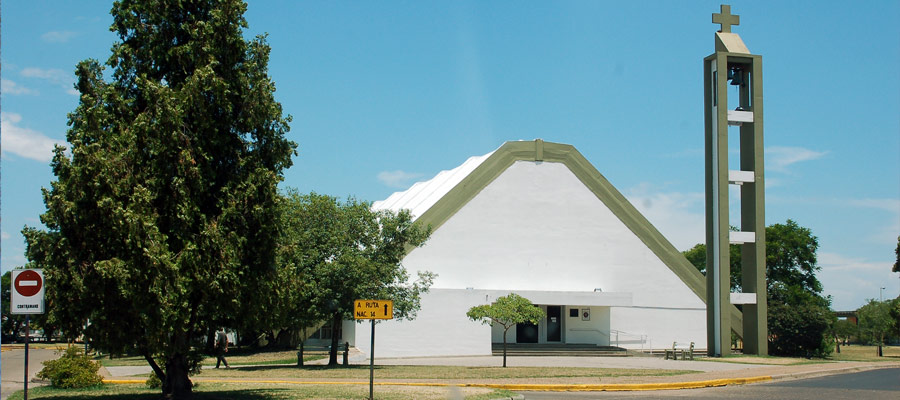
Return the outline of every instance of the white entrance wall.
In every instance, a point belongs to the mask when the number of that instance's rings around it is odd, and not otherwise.
[[[596,318],[592,315],[591,320],[594,325],[584,324],[595,329],[604,329],[602,310],[614,306],[631,306],[631,296],[626,293],[588,292],[551,292],[463,289],[432,289],[421,297],[422,307],[414,321],[382,321],[376,324],[375,345],[376,357],[440,356],[453,355],[491,355],[491,343],[502,343],[502,329],[469,320],[465,313],[473,306],[493,303],[497,298],[514,292],[538,304],[560,305],[571,304],[591,304],[587,307],[601,311]],[[370,350],[371,326],[369,320],[355,324],[355,346],[368,355]],[[546,342],[546,322],[542,321],[539,326],[541,343]],[[508,331],[509,343],[515,343],[515,326]],[[567,319],[568,312],[563,306],[563,320]],[[563,331],[563,339],[570,333]],[[608,326],[608,311],[605,319]],[[568,326],[565,320],[563,330]],[[584,342],[588,343],[603,344],[599,342]],[[352,331],[344,327],[346,333]]]
[[[610,329],[610,307],[602,307],[570,306],[564,311],[565,329],[566,343],[575,344],[595,344],[603,346],[610,345],[609,335]],[[578,315],[573,317],[568,313],[570,309],[578,310]],[[589,311],[588,321],[584,319],[583,314],[585,310]]]

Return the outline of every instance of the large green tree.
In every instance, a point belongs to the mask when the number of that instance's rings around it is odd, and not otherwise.
[[[880,358],[883,354],[882,348],[885,343],[885,337],[889,335],[895,324],[895,320],[891,314],[891,309],[893,304],[892,300],[880,301],[873,299],[869,299],[867,304],[860,308],[857,312],[859,320],[859,331],[863,340],[869,343],[877,345],[877,354]]]
[[[544,318],[545,314],[543,310],[535,305],[529,300],[515,293],[510,293],[509,295],[499,297],[494,303],[474,306],[468,310],[466,314],[469,319],[492,325],[497,324],[503,328],[503,368],[507,366],[506,360],[507,356],[507,341],[506,336],[509,329],[514,326],[520,323],[525,323],[538,324],[540,320]]]
[[[161,381],[166,398],[189,398],[192,394],[189,373],[199,368],[199,356],[193,349],[209,326],[231,324],[251,307],[256,282],[273,275],[278,219],[275,203],[283,170],[291,165],[295,144],[285,139],[289,121],[274,98],[275,85],[266,73],[270,49],[263,37],[244,40],[246,4],[239,0],[195,0],[173,1],[123,0],[113,3],[111,30],[119,37],[106,64],[113,71],[108,77],[99,61],[85,60],[76,69],[79,104],[70,116],[67,137],[72,152],[57,147],[51,166],[56,179],[43,195],[47,211],[40,217],[47,230],[26,227],[27,257],[46,274],[48,300],[63,330],[71,334],[90,321],[86,333],[95,347],[110,352],[136,351],[143,355]]]
[[[769,336],[770,353],[785,355],[826,355],[830,353],[831,344],[828,331],[834,319],[830,311],[830,298],[821,296],[822,286],[815,274],[821,269],[817,264],[816,252],[818,247],[818,240],[809,229],[801,226],[789,218],[785,223],[776,223],[766,227],[766,268]],[[740,245],[730,245],[730,278],[732,291],[739,291],[741,279]],[[703,273],[706,274],[706,245],[700,243],[682,254]]]
[[[410,276],[401,263],[408,249],[425,244],[431,229],[415,224],[409,212],[373,211],[369,203],[352,199],[342,202],[333,197],[314,193],[305,195],[289,190],[283,202],[283,230],[279,245],[279,260],[280,276],[285,280],[279,296],[290,300],[281,302],[277,312],[279,320],[286,327],[308,326],[311,321],[324,321],[332,327],[332,332],[338,332],[343,320],[353,318],[353,306],[356,299],[394,300],[394,319],[413,319],[420,308],[420,295],[429,289],[435,274],[420,271],[416,280],[410,282]],[[329,365],[337,365],[338,335],[333,334]]]

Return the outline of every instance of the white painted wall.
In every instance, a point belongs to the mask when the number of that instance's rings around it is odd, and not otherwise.
[[[658,349],[661,342],[694,341],[698,347],[705,347],[706,327],[705,304],[562,163],[517,161],[438,229],[424,246],[413,250],[402,262],[409,271],[428,270],[438,274],[434,287],[449,289],[461,288],[591,292],[597,287],[606,292],[629,293],[632,307],[592,307],[592,323],[595,318],[609,320],[608,325],[597,329],[603,331],[615,330],[648,335]],[[418,321],[380,324],[376,330],[376,357],[382,353],[381,339],[385,339],[384,356],[490,354],[490,341],[502,337],[492,333],[490,328],[467,321],[465,311],[479,300],[458,291],[433,291],[424,300]],[[566,325],[565,336],[571,344],[575,340],[597,343],[586,334],[568,331],[574,325]],[[368,352],[368,329],[357,326],[356,345]],[[570,305],[574,303],[547,302],[556,305]],[[569,323],[568,311],[563,316]]]
[[[609,345],[610,315],[610,307],[599,307],[571,306],[564,311],[566,343],[579,344],[595,344],[604,346]],[[581,315],[584,309],[590,309],[590,320],[584,321]],[[579,316],[570,318],[568,309],[577,308],[579,311]]]
[[[706,308],[695,309],[651,308],[611,307],[610,325],[614,329],[628,333],[648,335],[654,349],[670,348],[673,342],[685,343],[694,342],[696,348],[706,348]],[[639,343],[627,343],[622,339],[621,347],[636,349],[642,348]],[[621,334],[620,339],[628,336]],[[649,347],[650,343],[644,346]]]
[[[418,313],[417,318],[412,321],[398,321],[390,320],[377,323],[375,330],[375,358],[384,357],[433,356],[458,355],[491,355],[491,330],[490,326],[469,320],[465,314],[471,307],[485,303],[485,294],[464,290],[433,289],[421,298],[422,309]],[[355,345],[366,355],[370,354],[371,327],[368,320],[355,326]]]
[[[404,260],[404,265],[409,271],[426,270],[438,273],[434,287],[557,291],[592,291],[599,287],[605,292],[631,292],[636,306],[705,307],[704,303],[672,272],[591,192],[562,163],[517,161],[436,231],[424,246],[413,250]]]

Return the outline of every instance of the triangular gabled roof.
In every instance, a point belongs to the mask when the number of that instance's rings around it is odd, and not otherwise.
[[[372,208],[394,210],[409,209],[418,222],[431,226],[433,230],[437,230],[473,198],[517,161],[555,162],[563,164],[674,273],[701,299],[706,302],[706,278],[579,152],[572,145],[546,142],[538,138],[534,141],[508,141],[496,150],[483,156],[470,158],[457,168],[441,172],[431,180],[417,183],[407,190],[395,193],[383,201],[375,202]],[[732,306],[732,327],[740,336],[742,327],[740,310]]]

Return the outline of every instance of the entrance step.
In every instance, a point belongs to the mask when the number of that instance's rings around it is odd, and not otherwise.
[[[626,357],[630,356],[626,349],[613,346],[602,346],[587,344],[527,344],[518,343],[514,344],[507,344],[507,356],[573,356],[596,357]],[[496,356],[503,356],[503,343],[492,343],[492,353]]]

